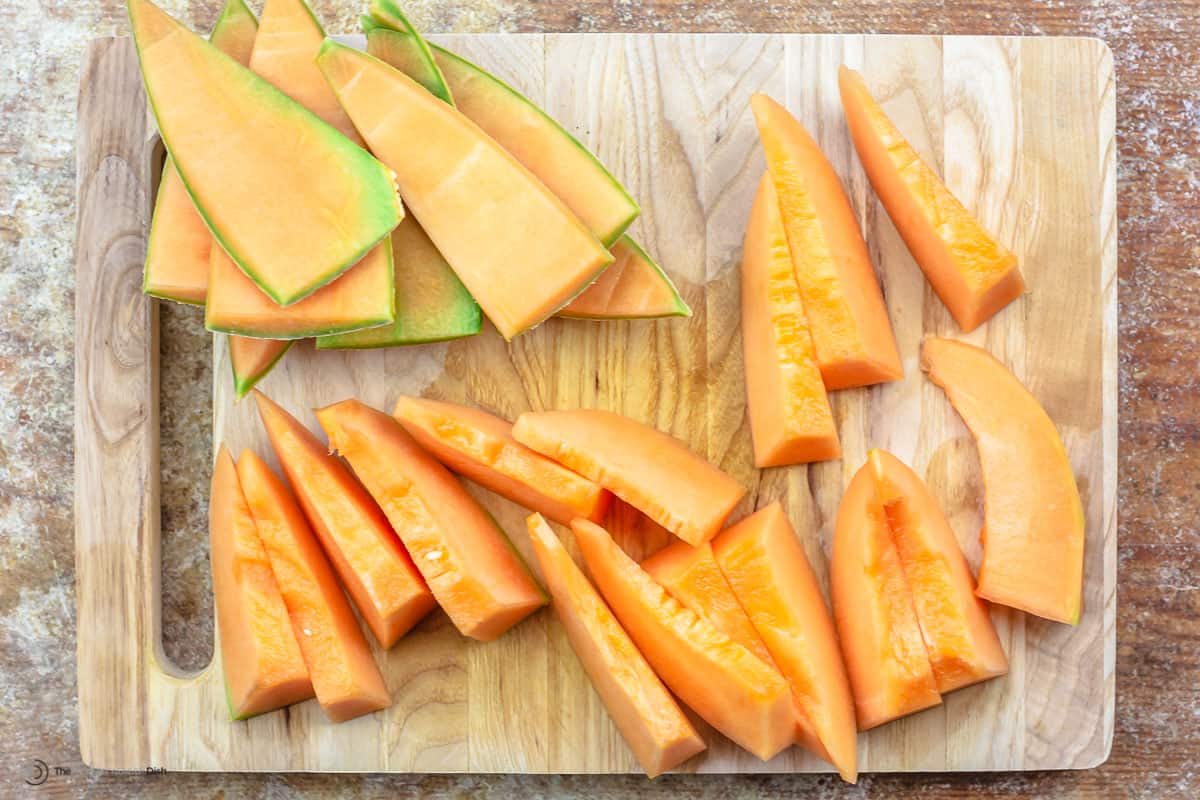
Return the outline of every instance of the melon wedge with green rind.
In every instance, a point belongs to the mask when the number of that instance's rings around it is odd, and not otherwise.
[[[269,297],[281,305],[295,303],[341,275],[391,232],[404,214],[389,169],[346,137],[267,82],[179,24],[148,0],[128,0],[129,15],[147,92],[162,136],[191,198],[220,245]]]
[[[292,344],[292,340],[276,340],[234,336],[229,336],[227,342],[237,401],[241,399],[253,389],[258,382],[269,373],[282,358]]]
[[[477,334],[482,329],[480,308],[414,218],[408,215],[393,232],[391,238],[394,260],[395,320],[390,324],[341,334],[321,336],[316,339],[317,349],[359,349],[418,344],[450,340]]]
[[[624,235],[610,248],[615,262],[587,289],[558,312],[558,316],[583,319],[639,319],[677,316],[691,317],[691,310],[660,266],[629,235]]]
[[[640,209],[625,189],[594,155],[551,117],[515,89],[476,65],[446,49],[432,45],[434,56],[454,96],[456,107],[504,147],[563,201],[606,246],[612,245],[640,213]]]
[[[390,0],[371,0],[368,15],[363,18],[363,28],[368,40],[367,51],[407,74],[436,96],[449,103],[454,104],[452,92],[429,46],[395,3]],[[400,33],[405,37],[401,43],[391,37],[372,35],[381,30]]]
[[[316,61],[374,153],[392,169],[406,205],[503,337],[508,340],[547,319],[592,283],[612,261],[612,255],[568,207],[507,151],[453,107],[439,100],[408,76],[373,56],[327,39]]]
[[[203,305],[206,297],[209,272],[209,256],[213,237],[204,221],[199,215],[169,155],[164,160],[147,246],[143,290],[146,294],[164,299],[195,305]],[[257,20],[242,0],[228,0],[210,35],[212,44],[242,64],[248,63],[257,30]]]

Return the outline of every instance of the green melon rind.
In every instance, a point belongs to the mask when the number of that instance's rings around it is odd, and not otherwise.
[[[235,390],[235,400],[241,401],[279,362],[289,350],[295,340],[288,340],[286,344],[280,351],[263,369],[256,373],[244,376],[239,375],[231,355],[230,362]]]
[[[433,94],[448,103],[454,104],[450,88],[428,44],[395,3],[390,0],[370,0],[369,13],[363,20],[363,31],[369,37],[374,30],[389,30],[412,37],[411,45],[415,48],[417,58],[425,67],[427,74],[419,76],[409,75]]]
[[[627,218],[611,231],[601,232],[593,232],[605,247],[609,247],[619,239],[641,212],[640,207],[625,188],[590,150],[545,111],[507,83],[461,56],[436,44],[428,45],[434,53],[435,60],[445,59],[472,73],[533,111],[549,126],[557,133],[569,141],[580,153],[589,167],[597,174],[617,189],[630,205],[631,211]]]
[[[627,247],[635,251],[645,263],[649,264],[655,271],[661,280],[669,289],[673,297],[673,310],[662,313],[655,313],[624,315],[587,314],[570,312],[565,310],[561,311],[556,315],[564,318],[590,320],[639,319],[651,319],[673,317],[681,317],[688,318],[692,316],[692,312],[690,308],[680,295],[674,283],[658,263],[628,234],[624,234],[621,238]]]
[[[201,37],[196,37],[202,44],[201,50],[209,48],[219,64],[223,59],[253,77],[250,83],[262,103],[275,106],[294,117],[306,118],[307,123],[319,134],[317,138],[331,143],[334,153],[345,154],[347,164],[359,164],[361,168],[346,170],[362,174],[363,194],[380,194],[379,202],[365,204],[364,208],[379,213],[378,209],[390,206],[386,221],[379,224],[382,234],[369,242],[349,258],[292,295],[285,295],[264,283],[263,277],[237,253],[231,250],[226,239],[214,226],[211,218],[197,197],[184,167],[176,162],[176,169],[199,214],[217,242],[243,271],[264,293],[278,304],[285,307],[303,299],[334,280],[356,264],[368,252],[388,236],[403,214],[394,178],[388,168],[329,124],[265,80],[229,57]],[[128,0],[127,6],[132,26],[136,32],[136,7],[147,5],[166,15],[149,1]],[[148,100],[156,120],[160,120],[158,104],[143,71],[143,82]],[[380,191],[380,187],[371,187],[370,172],[376,172],[386,186],[386,191]],[[167,133],[159,123],[160,135],[168,151],[172,150]],[[135,35],[134,40],[140,63],[143,58],[142,44]],[[175,26],[190,36],[196,35],[169,16]]]
[[[253,13],[245,4],[243,0],[227,0],[210,34],[210,41],[220,49],[219,41],[231,24],[246,23],[257,27],[257,20]],[[162,230],[154,223],[158,218],[158,207],[162,197],[161,186],[168,178],[168,174],[176,169],[169,153],[165,157],[160,176],[159,188],[151,221],[147,253],[152,251],[150,244],[156,237],[156,232]],[[150,288],[150,274],[144,270],[143,293],[157,298],[193,306],[204,306],[203,302],[171,295],[165,291],[155,291]]]

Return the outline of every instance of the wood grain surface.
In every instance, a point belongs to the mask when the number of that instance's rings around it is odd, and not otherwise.
[[[511,417],[528,408],[597,407],[613,409],[677,435],[753,488],[741,512],[782,499],[820,576],[824,576],[832,521],[844,483],[872,446],[888,447],[926,476],[971,558],[977,561],[981,485],[973,444],[939,391],[921,377],[915,358],[923,334],[958,334],[871,194],[842,125],[835,84],[838,63],[859,67],[902,129],[963,200],[1022,257],[1031,292],[970,338],[1004,359],[1041,399],[1063,433],[1084,497],[1089,532],[1084,619],[1076,630],[1001,610],[995,613],[1013,668],[1008,678],[953,694],[943,706],[864,735],[860,751],[864,770],[940,771],[1090,767],[1105,759],[1112,737],[1116,543],[1116,259],[1113,71],[1108,49],[1091,40],[737,35],[435,36],[520,87],[595,149],[642,202],[635,232],[674,278],[696,314],[689,320],[600,324],[556,319],[507,346],[495,333],[436,347],[345,353],[295,348],[262,388],[315,429],[311,408],[352,395],[386,409],[402,391],[479,404]],[[493,644],[466,642],[437,614],[380,659],[397,703],[390,711],[339,726],[328,725],[315,702],[234,725],[225,720],[216,666],[189,676],[170,666],[159,641],[157,343],[154,310],[137,292],[137,267],[152,182],[152,141],[130,43],[108,40],[91,50],[80,107],[78,364],[77,557],[82,748],[88,764],[123,769],[477,772],[623,772],[634,766],[550,615],[541,613]],[[834,395],[845,455],[840,462],[759,472],[752,468],[741,375],[736,269],[751,192],[764,167],[746,100],[756,90],[780,98],[807,124],[844,179],[878,265],[907,372],[904,382]],[[271,456],[252,406],[233,402],[223,341],[217,340],[213,435],[236,449],[249,445]],[[685,765],[688,772],[825,771],[796,748],[764,766],[707,730],[710,751]],[[629,509],[616,513],[617,537],[637,556],[653,551],[666,537]],[[522,509],[477,492],[523,552]]]

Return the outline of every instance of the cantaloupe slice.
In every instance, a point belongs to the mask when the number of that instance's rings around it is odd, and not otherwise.
[[[319,703],[332,721],[341,722],[390,706],[390,695],[363,634],[325,556],[304,515],[286,486],[252,450],[243,450],[237,464],[238,477],[284,601]]]
[[[453,105],[454,101],[450,88],[428,45],[393,0],[370,0],[368,15],[363,18],[363,27],[368,43],[367,51],[408,75],[440,99]],[[395,32],[401,36],[391,36]],[[385,33],[377,35],[380,30]]]
[[[707,621],[680,603],[624,553],[605,530],[585,520],[577,520],[571,525],[593,581],[635,644],[671,691],[716,729],[762,760],[768,760],[791,744],[795,737],[796,716],[787,682],[775,670]]]
[[[706,748],[705,744],[666,688],[540,514],[528,517],[527,525],[534,552],[551,595],[553,608],[565,631],[569,641],[615,724],[647,775],[652,778],[671,769]]]
[[[228,348],[237,401],[241,399],[280,361],[292,344],[292,340],[274,340],[235,336],[228,336]]]
[[[518,442],[512,435],[512,424],[482,410],[455,404],[401,395],[392,414],[423,448],[453,471],[504,497],[565,525],[578,516],[599,523],[609,505],[611,495],[602,487]]]
[[[506,340],[544,320],[590,284],[613,258],[565,205],[499,145],[463,115],[384,62],[328,39],[319,53],[317,63],[374,153],[393,169],[406,205]]]
[[[284,309],[263,293],[221,248],[213,248],[205,320],[209,330],[267,338],[292,339],[380,326],[394,321],[393,256],[390,241],[387,237],[340,279]],[[361,146],[363,142],[313,61],[326,35],[304,0],[269,0],[265,4],[249,67],[255,72]]]
[[[825,384],[830,391],[899,379],[904,374],[882,294],[856,217],[836,173],[807,131],[784,107],[765,95],[755,94],[751,102],[768,165],[779,200],[797,280]]]
[[[830,595],[845,664],[852,688],[859,730],[866,730],[942,702],[914,604],[913,596],[895,544],[884,507],[877,492],[871,461],[857,471],[842,497],[837,515],[830,571]]]
[[[677,600],[756,655],[763,662],[773,667],[774,661],[716,562],[710,543],[705,543],[694,547],[679,540],[641,562],[642,568]]]
[[[313,686],[270,563],[243,493],[234,461],[224,445],[219,446],[210,489],[209,518],[212,575],[218,634],[227,701],[232,719],[243,719],[313,697]]]
[[[381,646],[388,649],[436,605],[433,595],[381,510],[345,467],[306,427],[256,389],[254,394],[261,417],[279,461],[307,517],[351,598]]]
[[[849,131],[867,176],[906,245],[939,296],[964,332],[973,330],[1023,293],[1025,287],[1016,256],[992,237],[925,163],[873,98],[860,74],[842,65],[839,71],[839,86]]]
[[[441,464],[421,448],[394,419],[351,398],[315,412],[329,439],[331,449],[341,454],[384,512],[423,575],[436,600],[462,634],[483,641],[493,640],[545,604],[547,599],[512,546],[492,519]]]
[[[679,316],[691,317],[691,310],[661,267],[628,235],[623,235],[610,248],[615,261],[592,285],[559,311],[557,316],[582,319],[637,319]]]
[[[725,576],[783,675],[789,681],[799,713],[798,738],[806,747],[833,764],[845,781],[854,782],[857,777],[856,726],[853,700],[830,614],[802,546],[777,501],[726,530],[712,542],[713,552]]]
[[[795,275],[777,196],[770,174],[764,174],[755,197],[745,237],[741,268],[742,331],[747,401],[756,466],[760,468],[833,459],[841,455],[837,431]]]
[[[164,140],[190,196],[221,246],[267,295],[282,306],[297,302],[348,270],[391,231],[403,216],[392,175],[383,164],[279,90],[186,29],[147,0],[127,0],[146,89]]]
[[[886,514],[888,526],[905,575],[938,691],[942,694],[1007,673],[1008,663],[985,603],[976,596],[974,580],[953,531],[925,483],[906,465],[894,456],[882,450],[871,450],[868,463],[873,477],[877,499]]]
[[[713,538],[746,491],[735,480],[692,452],[680,440],[615,413],[599,410],[580,409],[523,413],[512,428],[515,440],[541,453],[602,486],[689,544],[696,545]]]
[[[1003,364],[981,349],[965,343],[930,337],[922,346],[922,366],[935,384],[941,387],[976,439],[982,466],[985,492],[983,555],[976,593],[982,598],[1060,622],[1077,625],[1081,613],[1085,532],[1085,518],[1071,463],[1059,433],[1039,402]]]
[[[151,296],[196,305],[204,304],[207,291],[212,234],[198,213],[169,155],[163,165],[147,246],[143,291]],[[227,0],[210,36],[213,45],[243,65],[248,64],[258,25],[256,18],[242,0]]]

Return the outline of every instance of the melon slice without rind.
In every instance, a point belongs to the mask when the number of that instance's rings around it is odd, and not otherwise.
[[[318,56],[318,64],[373,151],[394,170],[405,203],[502,336],[509,339],[546,319],[592,283],[612,260],[611,255],[558,198],[476,125],[404,74],[370,55],[328,39]]]
[[[209,256],[213,241],[211,232],[197,211],[169,155],[164,162],[148,239],[143,288],[146,294],[168,300],[196,305],[205,304],[209,274]],[[210,43],[243,65],[248,64],[257,29],[257,20],[242,0],[228,0],[210,35]]]
[[[192,33],[148,0],[127,0],[146,89],[164,141],[191,198],[220,245],[267,295],[281,306],[295,303],[341,275],[390,233],[404,215],[388,168],[331,126],[261,78]]]

